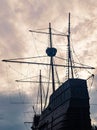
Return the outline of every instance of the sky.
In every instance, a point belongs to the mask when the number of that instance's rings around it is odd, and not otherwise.
[[[39,55],[45,55],[45,49],[48,44],[48,37],[46,40],[43,36],[39,36],[34,35],[29,32],[30,29],[34,30],[35,29],[47,29],[50,21],[53,28],[61,32],[67,32],[68,18],[68,13],[71,12],[71,40],[73,47],[79,58],[82,63],[95,67],[95,70],[93,70],[94,75],[95,75],[92,86],[89,87],[90,105],[90,110],[92,122],[97,125],[97,87],[96,89],[97,83],[97,26],[97,0],[0,0],[0,130],[19,130],[23,129],[26,130],[30,130],[31,123],[24,125],[24,122],[28,122],[32,121],[33,113],[34,113],[32,107],[34,103],[34,99],[36,99],[37,88],[36,90],[37,85],[28,84],[28,85],[23,84],[14,82],[18,79],[22,79],[25,77],[34,76],[39,74],[40,67],[37,68],[32,65],[27,65],[7,63],[2,62],[3,59],[8,59],[22,57],[31,57]],[[62,48],[67,46],[65,46],[59,38],[57,46],[61,49],[60,54],[63,58],[64,52],[64,48]],[[59,44],[63,44],[60,47]],[[87,74],[83,72],[83,75]],[[91,79],[89,83],[92,83]]]

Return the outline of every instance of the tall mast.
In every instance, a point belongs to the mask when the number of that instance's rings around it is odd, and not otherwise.
[[[54,73],[54,69],[53,58],[56,54],[57,51],[56,48],[52,47],[52,34],[51,27],[51,23],[49,23],[49,32],[50,44],[50,48],[49,46],[46,50],[47,55],[49,56],[51,61],[50,60],[51,64],[50,62],[52,74],[52,89],[54,93],[55,90],[55,84]]]
[[[42,112],[42,80],[41,71],[40,69],[39,81],[40,92],[40,96],[41,106],[41,114]]]
[[[68,36],[67,34],[68,42],[68,80],[70,77],[70,73],[71,71],[71,78],[74,78],[73,70],[72,63],[71,51],[70,44],[70,14],[69,12],[69,17],[68,30]],[[71,69],[72,70],[70,70],[70,69]]]
[[[53,56],[51,56],[51,62],[52,74],[52,81],[53,93],[55,90],[55,85],[54,72],[53,60]],[[50,40],[50,47],[52,50],[52,35],[51,32],[52,34],[51,29],[51,23],[49,23],[49,28]]]

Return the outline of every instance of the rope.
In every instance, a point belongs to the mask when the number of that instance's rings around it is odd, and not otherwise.
[[[57,70],[57,67],[55,67],[56,76],[57,76],[58,83],[60,86],[60,82]]]
[[[45,101],[44,110],[47,104],[47,100],[49,91],[49,85],[50,81],[49,83],[50,80],[50,76],[51,66],[49,70],[49,75],[48,84],[46,96]]]
[[[37,56],[33,57],[28,57],[20,58],[8,59],[9,60],[21,60],[28,59],[37,58],[48,57],[46,56]]]

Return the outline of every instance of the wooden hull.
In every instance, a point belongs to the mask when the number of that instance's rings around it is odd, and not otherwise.
[[[40,117],[36,130],[91,130],[91,124],[90,115],[89,108],[90,110],[89,102],[89,98],[86,81],[81,79],[70,79],[63,84],[51,95],[50,100],[48,106],[42,113],[40,116]]]

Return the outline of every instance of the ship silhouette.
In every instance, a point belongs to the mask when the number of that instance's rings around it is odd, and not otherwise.
[[[42,91],[39,92],[41,92],[40,96],[41,102],[41,114],[39,114],[35,112],[31,129],[34,130],[91,130],[90,108],[89,100],[89,96],[87,83],[87,79],[82,79],[74,76],[74,69],[78,68],[85,69],[93,69],[95,68],[86,65],[80,64],[83,66],[75,65],[72,59],[71,49],[70,38],[70,14],[69,12],[68,29],[68,34],[65,35],[64,33],[60,34],[56,33],[52,33],[51,23],[49,23],[49,32],[43,32],[30,30],[30,32],[48,34],[50,43],[49,47],[47,47],[46,52],[47,55],[50,59],[50,64],[46,63],[37,63],[31,62],[18,61],[13,59],[9,60],[3,60],[4,62],[23,63],[28,63],[32,64],[45,65],[50,66],[51,70],[52,80],[52,93],[49,98],[49,101],[47,106],[43,108],[42,95]],[[57,50],[58,51],[54,46],[53,48],[52,39],[52,35],[59,35],[57,36],[67,37],[68,48],[67,57],[67,65],[59,64],[55,64],[54,62],[54,58],[57,54]],[[66,67],[67,69],[67,80],[62,83],[56,90],[55,85],[55,73],[54,73],[56,65],[58,67]],[[41,70],[40,72],[40,91],[41,89]],[[93,73],[92,76],[94,76]]]

